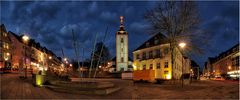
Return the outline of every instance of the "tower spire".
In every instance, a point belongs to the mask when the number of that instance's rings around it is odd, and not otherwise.
[[[123,26],[123,21],[124,17],[122,16],[120,16],[120,25]]]
[[[120,30],[118,31],[125,31],[124,28],[123,21],[124,23],[124,17],[122,16],[120,16]]]

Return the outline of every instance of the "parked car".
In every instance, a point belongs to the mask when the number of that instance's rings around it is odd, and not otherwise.
[[[220,77],[215,77],[214,81],[215,80],[226,80],[224,78]]]
[[[2,67],[1,69],[0,67],[0,74],[2,74],[4,72]]]

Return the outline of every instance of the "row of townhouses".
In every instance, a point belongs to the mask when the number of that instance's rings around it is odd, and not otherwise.
[[[218,56],[214,57],[209,57],[207,62],[205,62],[205,65],[203,71],[203,76],[208,77],[206,78],[223,77],[227,75],[231,77],[239,77],[240,72],[239,67],[239,54],[240,56],[239,48],[239,44],[236,44],[231,48],[226,51],[219,54]]]
[[[25,69],[38,70],[42,70],[46,69],[50,67],[55,68],[61,67],[62,66],[62,62],[60,57],[58,57],[50,50],[45,47],[41,46],[39,42],[37,42],[33,39],[27,38],[29,37],[24,37],[24,35],[20,35],[20,36],[10,31],[8,33],[4,25],[3,23],[1,26],[1,32],[0,37],[1,35],[0,46],[0,51],[1,49],[0,56],[0,68],[8,68]]]

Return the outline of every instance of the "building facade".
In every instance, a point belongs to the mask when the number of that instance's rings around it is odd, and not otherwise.
[[[0,34],[0,68],[11,68],[12,64],[11,61],[12,63],[12,43],[8,33],[4,25],[2,24],[0,28],[1,33]]]
[[[187,61],[188,65],[186,66],[189,66],[189,61],[184,59],[179,49],[177,47],[175,50],[175,56],[174,65],[171,64],[172,59],[171,58],[170,44],[166,41],[165,40],[166,37],[161,34],[157,34],[145,42],[139,47],[135,50],[133,52],[133,66],[134,70],[154,70],[155,74],[155,79],[180,79],[183,73],[189,72],[189,67],[185,68],[185,70],[182,69],[184,65],[184,60]]]
[[[238,44],[234,46],[228,50],[220,54],[216,57],[215,57],[213,62],[212,65],[213,69],[212,72],[215,77],[222,77],[227,74],[231,76],[229,77],[239,77],[240,72],[239,69],[239,54],[240,56],[239,48],[239,44]]]
[[[123,16],[120,16],[120,27],[119,31],[116,32],[116,70],[119,71],[127,71],[128,69],[128,35],[127,31],[124,30],[123,20]]]
[[[203,76],[209,79],[209,78],[214,77],[213,70],[213,66],[212,66],[214,59],[215,58],[209,57],[207,62],[205,62],[203,70]]]
[[[200,79],[200,67],[195,61],[191,60],[191,71],[190,69],[191,73],[191,79]]]
[[[116,57],[113,58],[109,61],[108,62],[106,68],[105,66],[105,70],[111,73],[117,73],[120,71],[117,71],[116,64]],[[132,72],[133,70],[132,63],[132,59],[130,58],[128,58],[128,66],[126,71]]]
[[[9,32],[10,37],[12,42],[12,49],[13,47],[12,54],[13,52],[12,59],[12,67],[15,68],[19,68],[24,66],[23,63],[24,65],[24,60],[25,56],[24,53],[25,55],[24,46],[25,46],[21,41],[21,37],[12,32]]]
[[[40,70],[46,70],[50,68],[60,69],[62,67],[63,63],[53,52],[49,50],[45,47],[41,46],[40,43],[37,42],[33,39],[29,39],[28,41],[24,41],[23,39],[23,35],[20,35],[20,36],[12,32],[8,32],[9,34],[10,39],[12,42],[12,58],[11,62],[12,64],[12,68],[16,68],[19,69],[19,73],[24,72],[24,68],[25,70],[27,67],[27,71],[36,72]]]
[[[183,64],[184,62],[183,66],[184,64],[183,71],[184,69],[183,73],[188,74],[192,73],[190,72],[191,68],[191,61],[188,57],[184,57],[184,61]]]

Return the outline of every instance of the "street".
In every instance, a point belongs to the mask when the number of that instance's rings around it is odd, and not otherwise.
[[[91,98],[92,99],[99,99],[97,98],[106,99],[142,99],[238,99],[239,97],[239,84],[238,82],[226,81],[212,81],[208,80],[195,82],[190,85],[184,85],[183,89],[180,85],[164,85],[148,83],[138,83],[132,84],[134,83],[130,80],[112,79],[104,79],[101,81],[110,81],[122,88],[122,89],[112,94],[108,95],[101,96],[97,95],[80,95],[54,92],[46,88],[34,87],[31,83],[31,77],[29,76],[27,80],[22,80],[17,76],[20,75],[16,73],[13,73],[9,74],[1,74],[1,99],[75,99],[80,98],[87,99]]]

